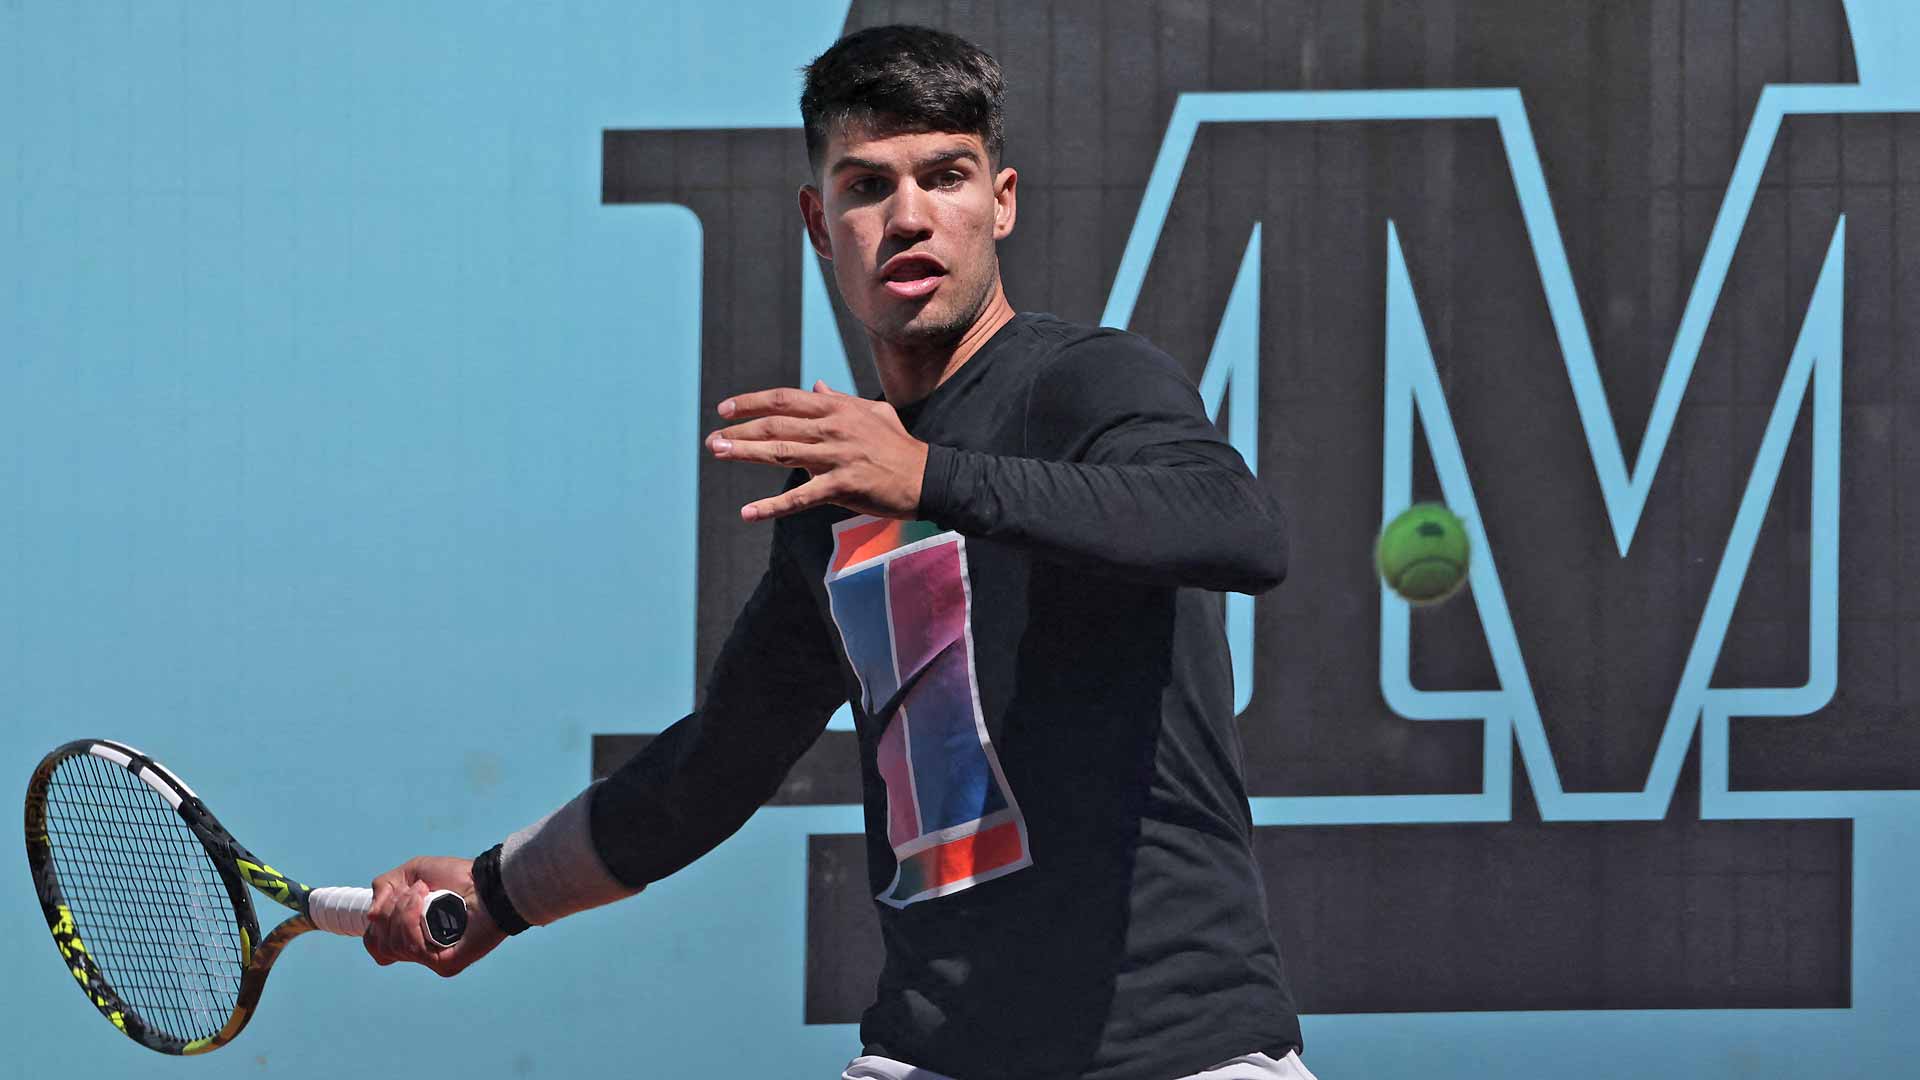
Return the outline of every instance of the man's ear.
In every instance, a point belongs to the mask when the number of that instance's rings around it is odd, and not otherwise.
[[[829,236],[825,221],[823,196],[813,185],[804,185],[798,191],[799,206],[810,243],[820,257],[831,261],[833,257]]]
[[[1013,230],[1017,214],[1017,203],[1016,194],[1018,175],[1016,170],[1007,168],[1001,170],[994,180],[994,194],[996,205],[994,235],[995,240],[1005,239]]]

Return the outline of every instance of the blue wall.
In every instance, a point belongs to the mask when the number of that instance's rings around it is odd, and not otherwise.
[[[308,882],[357,883],[414,853],[472,854],[564,800],[585,781],[590,734],[664,727],[691,704],[701,228],[684,209],[601,205],[602,129],[794,124],[797,68],[837,36],[846,3],[568,4],[555,13],[509,4],[0,3],[0,756],[20,782],[49,747],[82,734],[126,740],[175,767],[258,853]],[[54,966],[24,868],[0,876],[0,1023],[9,1047],[0,1075],[318,1075],[341,1068],[469,1076],[682,1075],[721,1054],[729,1075],[831,1076],[858,1048],[852,1027],[801,1024],[804,835],[860,828],[854,807],[768,809],[709,859],[631,902],[525,936],[450,984],[420,969],[376,969],[353,943],[312,937],[293,946],[249,1031],[231,1048],[189,1063],[161,1058],[109,1033]],[[1920,1047],[1903,1005],[1920,993],[1920,943],[1906,916],[1920,873],[1920,807],[1909,792],[1858,797],[1836,811],[1856,816],[1853,1008],[1839,1011],[1533,1013],[1307,1017],[1311,1064],[1323,1077],[1618,1076],[1621,1059],[1645,1076],[1895,1075]],[[1862,84],[1890,97],[1920,100],[1908,45],[1920,45],[1920,17],[1898,0],[1849,3]]]

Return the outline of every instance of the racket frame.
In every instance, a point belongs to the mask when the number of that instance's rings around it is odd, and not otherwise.
[[[29,782],[25,806],[26,848],[37,894],[51,934],[69,972],[92,1003],[110,1023],[140,1044],[166,1054],[193,1055],[211,1051],[233,1040],[248,1023],[262,993],[269,970],[286,943],[315,927],[308,909],[311,889],[270,866],[237,841],[184,782],[155,760],[124,744],[102,739],[80,739],[59,746],[43,758]],[[243,959],[237,1000],[230,1017],[217,1033],[186,1041],[155,1029],[113,989],[83,942],[59,882],[47,825],[47,791],[56,768],[65,760],[88,754],[125,769],[167,801],[203,846],[230,899]],[[249,886],[297,913],[262,940]]]

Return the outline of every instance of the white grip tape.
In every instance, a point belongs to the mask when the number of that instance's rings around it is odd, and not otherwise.
[[[373,889],[354,887],[324,887],[311,890],[308,899],[308,912],[316,927],[327,932],[348,936],[363,937],[369,924],[369,912],[374,896]]]
[[[308,914],[317,929],[346,936],[364,937],[369,925],[369,911],[374,898],[374,890],[357,887],[323,887],[311,890],[308,897]],[[427,909],[438,897],[459,895],[446,890],[437,890],[424,897],[422,911],[422,926],[430,945],[434,945],[434,936],[426,914]],[[465,919],[461,918],[457,925],[464,929]]]

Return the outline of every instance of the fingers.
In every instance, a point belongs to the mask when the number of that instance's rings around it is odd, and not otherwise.
[[[771,416],[733,425],[712,433],[709,437],[732,441],[759,441],[782,440],[805,442],[819,442],[827,433],[824,429],[826,421],[815,419],[802,419],[785,416]]]
[[[752,418],[708,434],[707,447],[716,458],[762,463],[817,472],[840,464],[840,455],[818,444],[835,442],[846,434],[830,416],[848,402],[864,404],[863,400],[832,391],[822,379],[811,392],[783,388],[735,397],[722,403],[720,411],[734,419]]]
[[[888,404],[837,392],[820,379],[810,391],[782,388],[735,396],[720,403],[721,416],[740,422],[709,434],[706,446],[715,459],[752,462],[805,470],[809,481],[780,495],[748,504],[741,509],[742,520],[750,522],[784,517],[832,502],[855,512],[892,516],[907,516],[917,507],[919,478],[924,471],[927,448],[911,436]]]
[[[397,903],[394,915],[394,930],[406,959],[424,963],[431,959],[436,950],[426,938],[424,920],[425,899],[433,891],[425,882],[416,880],[411,886],[407,895]]]
[[[738,421],[777,415],[804,418],[816,418],[825,415],[832,410],[843,395],[819,393],[784,387],[735,396],[722,401],[717,408],[723,418]]]
[[[383,966],[402,961],[430,964],[437,951],[427,939],[424,924],[424,898],[432,892],[433,864],[445,860],[415,859],[376,878],[373,883],[374,899],[368,913],[369,922],[363,943],[371,957]]]
[[[716,436],[709,439],[709,447],[714,456],[721,459],[769,464],[790,468],[803,468],[814,471],[836,464],[838,456],[816,444],[786,440],[756,441],[732,441]]]
[[[369,912],[369,926],[363,941],[370,956],[383,966],[401,961],[419,963],[446,978],[458,974],[506,939],[475,896],[471,873],[471,860],[442,857],[423,857],[412,860],[373,880],[375,897]],[[463,938],[451,948],[439,949],[428,940],[423,919],[425,898],[440,887],[461,894],[467,905],[470,919]]]
[[[403,880],[397,872],[375,880],[375,899],[369,911],[369,926],[363,940],[364,946],[375,961],[383,966],[402,961],[426,963],[434,952],[426,940],[422,919],[425,897],[432,891],[424,882]]]
[[[391,941],[392,933],[391,913],[398,900],[407,890],[407,884],[397,868],[375,878],[372,884],[374,899],[368,912],[368,928],[362,939],[363,945],[375,962],[383,966],[393,963],[400,959],[396,945]]]
[[[817,418],[804,419],[785,416],[770,416],[721,429],[713,434],[732,440],[761,441],[780,439],[810,442],[818,441],[826,434],[822,427],[829,421]]]
[[[777,496],[748,504],[741,509],[742,520],[749,522],[785,517],[831,501],[833,490],[830,476],[818,476]]]

